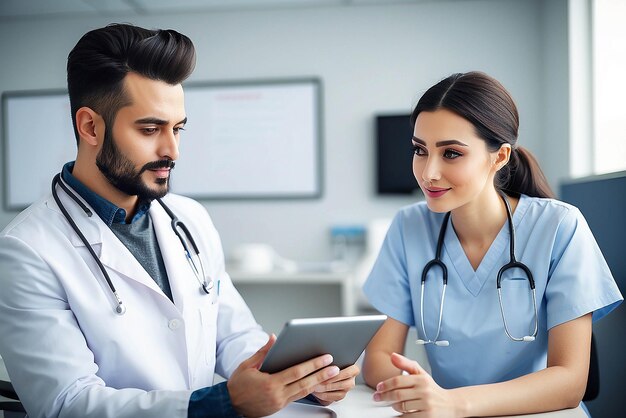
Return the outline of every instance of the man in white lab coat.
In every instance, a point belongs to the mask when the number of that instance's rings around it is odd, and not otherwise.
[[[322,404],[341,399],[355,385],[356,365],[339,371],[328,354],[270,376],[257,370],[276,337],[268,337],[259,327],[225,271],[220,238],[202,205],[183,197],[168,194],[171,173],[178,155],[179,139],[186,121],[182,83],[195,66],[195,48],[187,37],[171,30],[148,30],[129,25],[112,25],[85,34],[68,56],[68,87],[78,150],[76,161],[66,164],[53,183],[53,193],[39,200],[15,218],[0,235],[0,351],[14,386],[30,417],[249,417],[269,415],[294,400],[313,394]],[[212,386],[215,372],[229,379]],[[45,140],[45,126],[37,139]]]

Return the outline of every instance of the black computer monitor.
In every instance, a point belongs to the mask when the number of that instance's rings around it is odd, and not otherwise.
[[[626,171],[594,176],[561,182],[560,191],[560,198],[564,201],[570,203],[579,208],[585,217],[593,233],[622,292],[626,292],[626,259],[624,245],[626,234]]]
[[[412,169],[413,150],[411,140],[413,133],[413,126],[411,126],[409,114],[401,114],[397,115],[382,115],[376,116],[376,179],[377,195],[409,195],[419,192],[419,187],[414,177]]]

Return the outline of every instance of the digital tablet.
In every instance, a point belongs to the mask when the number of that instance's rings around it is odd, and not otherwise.
[[[365,315],[361,316],[294,319],[286,323],[278,336],[277,340],[269,351],[260,369],[262,372],[275,373],[323,354],[331,354],[333,358],[333,364],[342,369],[355,363],[369,342],[387,318],[386,315]]]

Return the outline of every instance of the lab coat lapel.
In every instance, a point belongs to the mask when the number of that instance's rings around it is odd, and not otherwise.
[[[104,239],[101,248],[100,260],[106,267],[112,269],[124,277],[139,282],[169,300],[154,280],[141,265],[129,250],[103,222],[99,222]]]
[[[149,212],[152,219],[156,234],[167,273],[174,302],[180,312],[184,312],[184,303],[186,299],[184,295],[189,295],[199,291],[199,285],[193,271],[190,266],[185,256],[184,250],[180,241],[173,229],[171,225],[171,219],[160,204],[156,201],[154,201]]]
[[[100,253],[100,245],[102,242],[102,230],[99,225],[106,227],[91,207],[79,196],[77,192],[72,191],[83,203],[91,212],[91,217],[58,186],[57,189],[59,198],[62,204],[70,216],[99,257]],[[85,245],[77,234],[73,231],[68,222],[67,227],[70,232],[68,232],[68,237],[74,247],[81,247]],[[47,208],[57,213],[67,222],[64,217],[54,198],[51,195],[45,202]]]
[[[92,212],[92,217],[88,216],[79,205],[63,192],[59,192],[59,197],[68,212],[104,266],[118,273],[124,278],[135,280],[168,299],[155,282],[127,248],[101,219],[92,208],[83,201]],[[73,230],[69,235],[72,243],[75,247],[85,247],[84,243]],[[52,210],[61,212],[52,197],[45,204]],[[68,229],[72,228],[68,224]]]

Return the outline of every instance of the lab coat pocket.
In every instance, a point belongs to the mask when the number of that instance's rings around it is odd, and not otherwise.
[[[206,364],[214,364],[216,354],[217,326],[218,304],[206,303],[199,308],[200,314],[201,332],[200,339],[202,342],[201,352],[204,353],[204,360]]]

